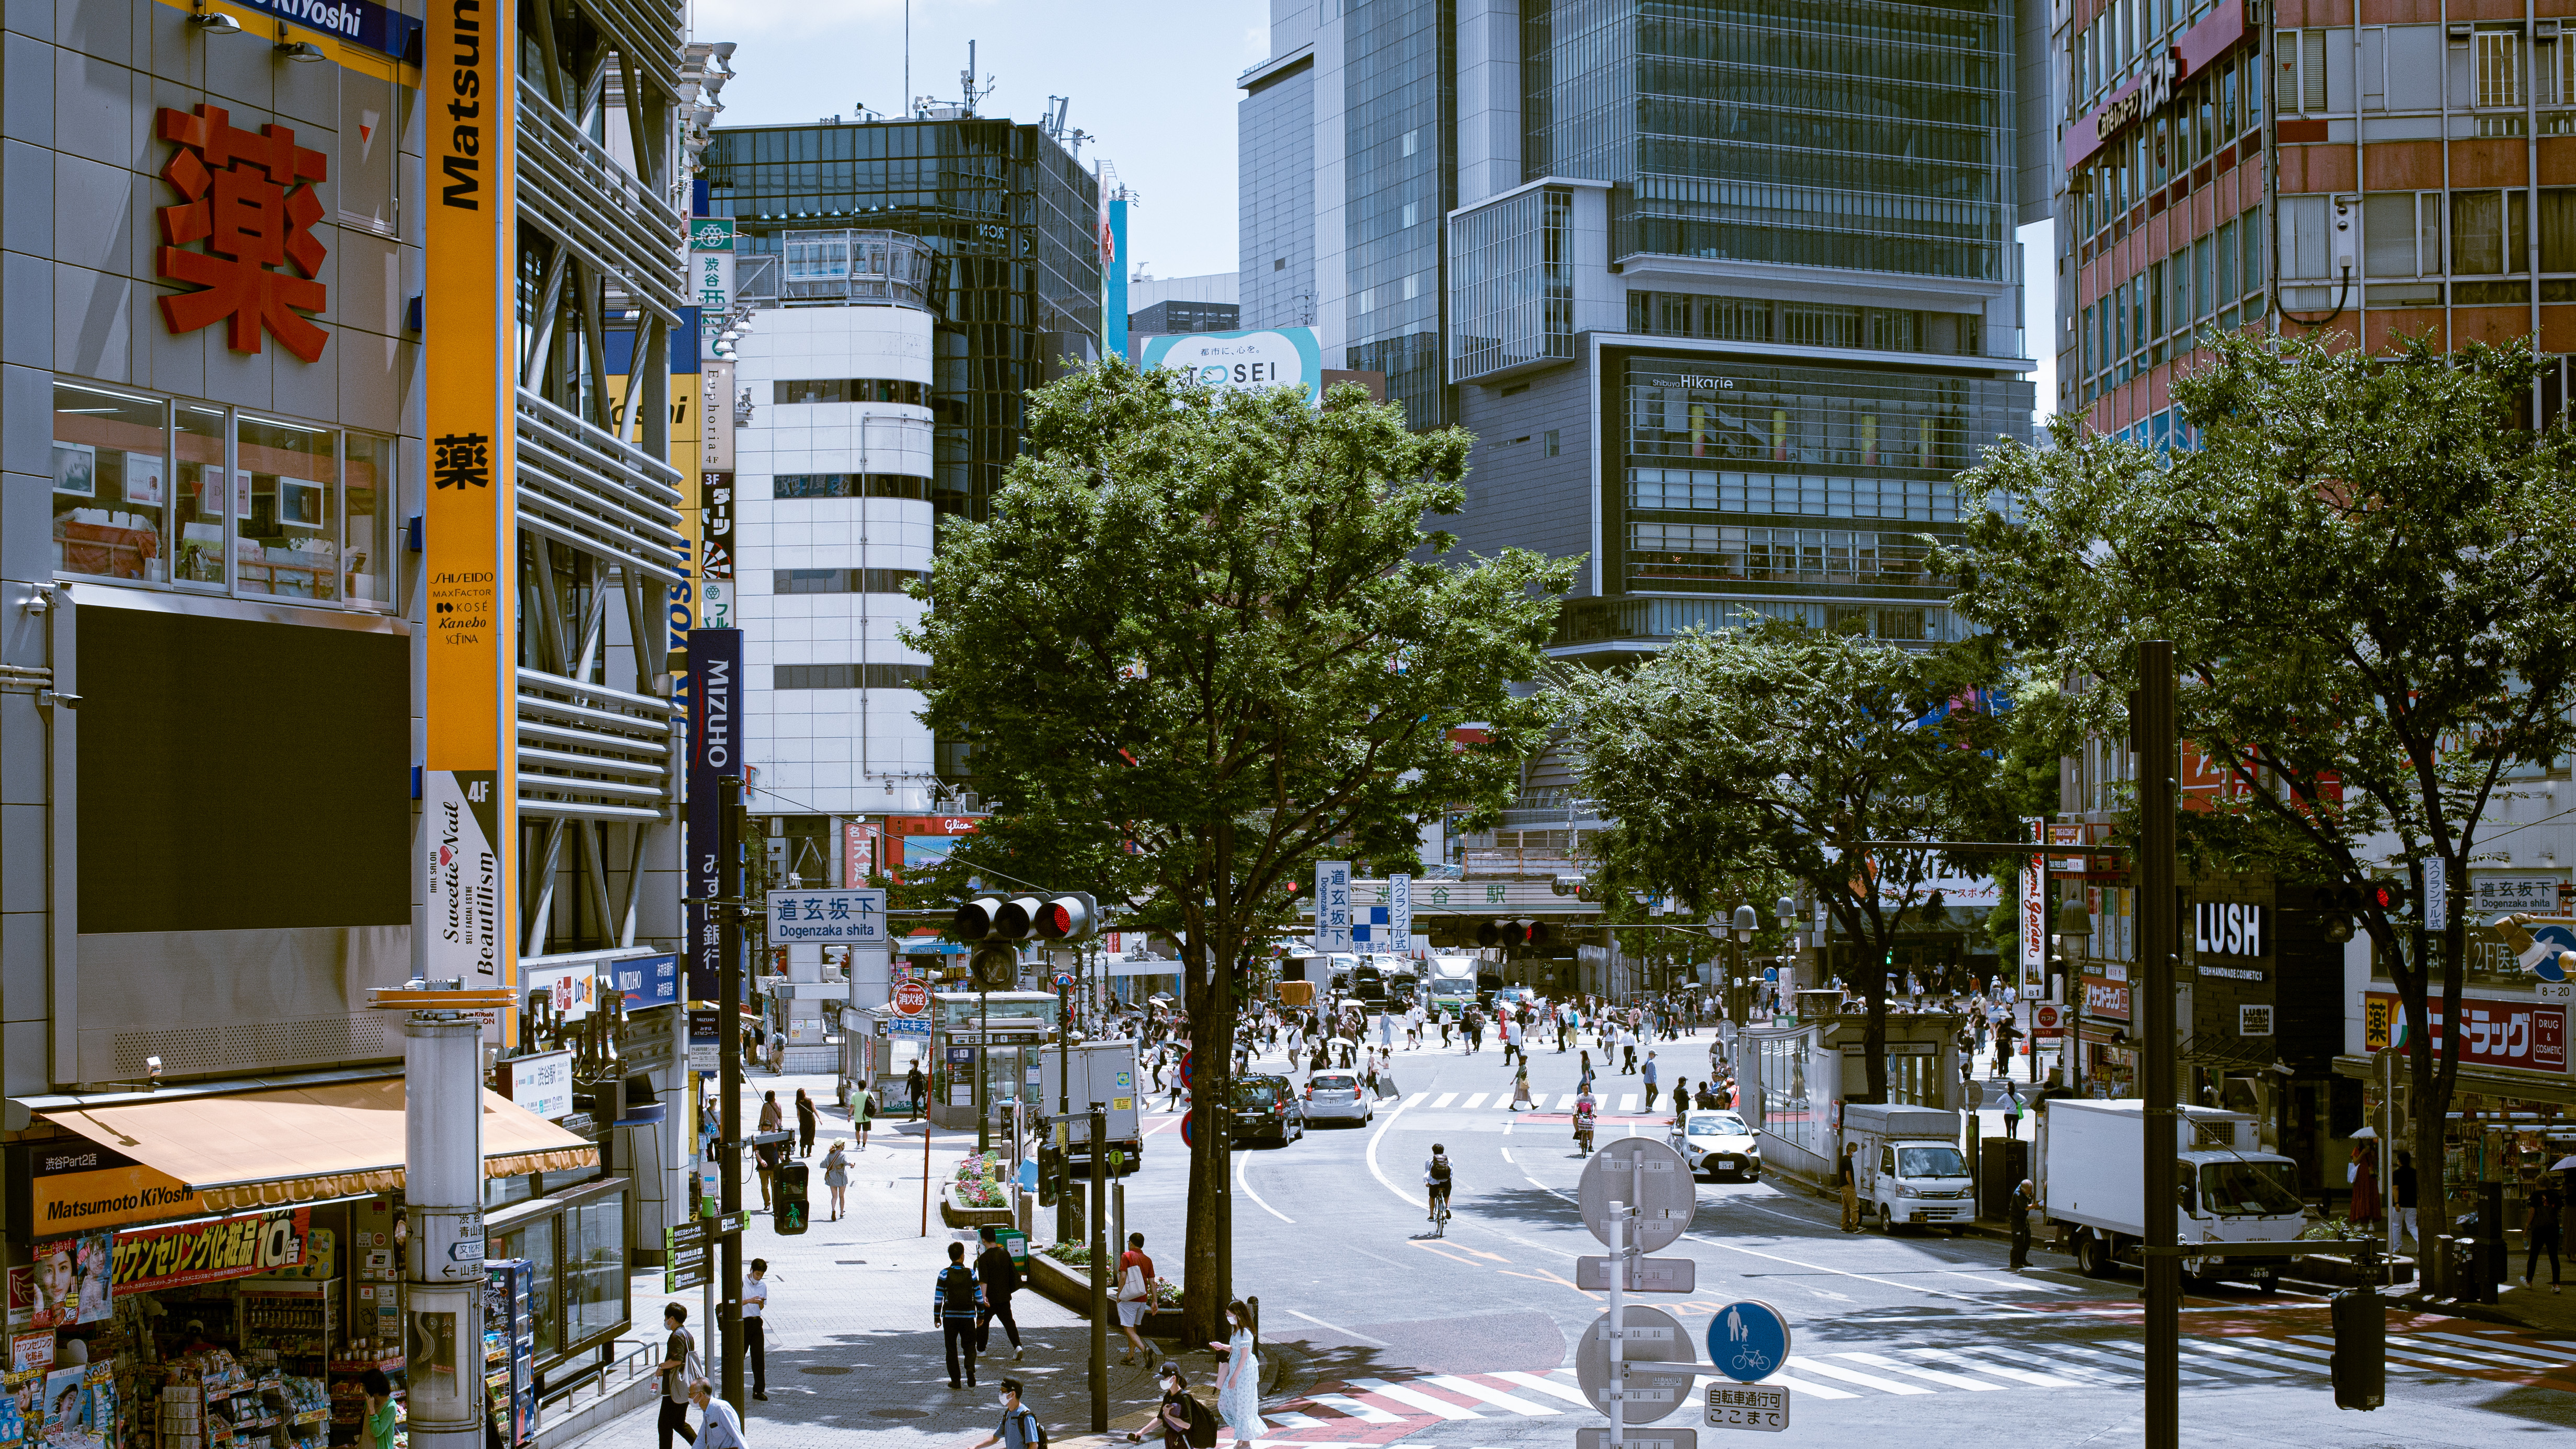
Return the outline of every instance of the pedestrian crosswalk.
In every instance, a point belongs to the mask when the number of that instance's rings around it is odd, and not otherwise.
[[[1885,1345],[1870,1349],[1818,1346],[1789,1358],[1770,1380],[1807,1399],[1828,1401],[1950,1393],[1988,1393],[2139,1388],[2144,1378],[2146,1345],[2138,1338],[2086,1334],[2019,1346],[1991,1343],[1975,1346]],[[1269,1435],[1237,1449],[1372,1449],[1440,1424],[1593,1414],[1569,1368],[1545,1373],[1503,1371],[1342,1380],[1263,1408]],[[2506,1382],[2576,1394],[2576,1340],[2540,1339],[2506,1330],[2480,1331],[2459,1325],[2388,1334],[2387,1371],[2395,1378],[2424,1382]],[[2328,1381],[2332,1339],[2320,1334],[2274,1331],[2236,1336],[2185,1334],[2179,1345],[2181,1381],[2196,1388],[2321,1386]]]

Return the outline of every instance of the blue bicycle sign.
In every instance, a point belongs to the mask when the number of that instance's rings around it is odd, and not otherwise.
[[[1713,1316],[1706,1338],[1710,1362],[1721,1372],[1742,1383],[1758,1383],[1780,1368],[1790,1353],[1791,1331],[1785,1316],[1765,1302],[1746,1300],[1726,1305]]]

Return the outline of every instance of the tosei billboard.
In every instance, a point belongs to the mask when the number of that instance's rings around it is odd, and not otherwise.
[[[1319,397],[1323,370],[1319,344],[1311,327],[1290,327],[1269,330],[1168,335],[1141,339],[1140,367],[1191,371],[1199,382],[1219,390],[1295,385],[1301,387],[1311,403]]]

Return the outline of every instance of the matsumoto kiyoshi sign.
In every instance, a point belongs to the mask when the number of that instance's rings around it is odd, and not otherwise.
[[[323,31],[344,40],[412,64],[421,63],[423,21],[368,0],[232,0],[237,5],[279,17],[291,23]]]
[[[1320,349],[1313,328],[1292,327],[1258,331],[1207,333],[1148,337],[1143,340],[1140,364],[1143,368],[1188,371],[1200,382],[1218,390],[1296,385],[1303,389],[1310,403],[1318,398],[1323,368]]]

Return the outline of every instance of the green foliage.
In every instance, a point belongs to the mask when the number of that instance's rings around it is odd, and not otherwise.
[[[1944,839],[1999,814],[1991,753],[2002,745],[2004,727],[1989,715],[1954,703],[1994,678],[1992,651],[1980,643],[1911,653],[1857,637],[1774,623],[1742,631],[1684,637],[1630,672],[1577,676],[1556,691],[1588,791],[1612,825],[1596,843],[1600,878],[1609,888],[1674,892],[1693,916],[1709,912],[1729,884],[1768,870],[1808,884],[1855,947],[1848,977],[1869,1001],[1870,1093],[1883,1099],[1886,956],[1908,912],[1921,903],[1942,863],[1932,851],[1888,850],[1863,861],[1854,847],[1863,840]],[[1769,901],[1753,900],[1768,922]]]
[[[1350,835],[1387,844],[1446,809],[1497,810],[1516,785],[1519,760],[1545,723],[1545,705],[1509,689],[1534,675],[1574,565],[1517,551],[1462,565],[1435,562],[1455,541],[1422,522],[1458,510],[1470,438],[1456,429],[1418,435],[1355,387],[1336,388],[1318,410],[1290,390],[1216,394],[1171,371],[1142,372],[1116,359],[1029,394],[1029,441],[984,522],[951,525],[924,591],[932,607],[906,641],[932,656],[925,718],[944,735],[974,742],[978,783],[1039,853],[1089,865],[1182,933],[1192,1030],[1203,1072],[1228,1060],[1236,1005],[1231,973],[1200,968],[1237,959],[1328,845]],[[1223,1132],[1204,1132],[1194,1153],[1189,1276],[1224,1302]],[[1489,731],[1483,745],[1453,746],[1449,730],[1473,722]]]

